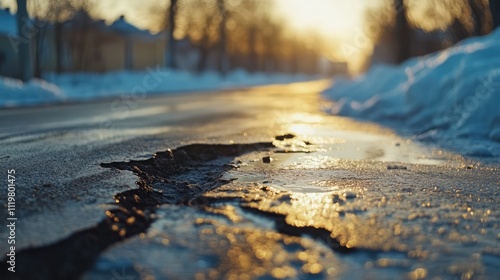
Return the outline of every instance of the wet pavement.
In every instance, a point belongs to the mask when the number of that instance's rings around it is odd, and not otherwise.
[[[143,100],[117,99],[88,104],[71,104],[45,107],[0,110],[0,168],[17,170],[17,274],[6,274],[3,265],[0,279],[237,279],[493,279],[500,274],[500,253],[499,202],[500,168],[403,138],[382,127],[322,113],[319,91],[326,86],[325,81],[221,92],[151,97]],[[6,204],[6,193],[1,189],[2,203]],[[4,241],[0,246],[3,255],[7,249]],[[0,219],[6,220],[7,212],[2,211]],[[2,230],[2,241],[8,234]]]

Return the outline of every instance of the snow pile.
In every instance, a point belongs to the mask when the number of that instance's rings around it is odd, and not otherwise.
[[[225,79],[215,72],[208,72],[198,75],[186,72],[169,70],[160,68],[149,68],[144,71],[136,72],[129,72],[125,71],[100,74],[82,73],[84,74],[67,74],[48,76],[47,80],[59,86],[69,99],[74,100],[82,100],[100,97],[114,96],[120,94],[134,92],[141,93],[163,93],[185,91],[208,90],[212,90],[273,83],[283,83],[307,79],[307,77],[275,74],[270,75],[261,73],[249,74],[245,71],[239,70],[230,73]]]
[[[34,104],[64,100],[64,96],[59,88],[53,84],[41,80],[35,79],[28,83],[24,83],[16,79],[6,78],[0,76],[0,106],[15,106],[22,102],[22,104],[30,105]]]
[[[328,98],[336,102],[327,109],[330,113],[377,121],[393,127],[406,134],[417,135],[419,140],[439,142],[468,155],[481,156],[500,156],[499,144],[500,140],[500,28],[488,36],[468,39],[449,49],[422,57],[411,59],[399,66],[377,66],[365,74],[353,80],[343,79],[337,81],[323,94]]]
[[[144,71],[130,72],[125,71],[105,73],[76,73],[58,75],[52,74],[45,77],[46,81],[34,80],[26,84],[14,79],[0,77],[0,107],[28,105],[47,103],[52,103],[58,101],[82,101],[105,97],[110,97],[128,93],[140,95],[147,94],[173,93],[183,91],[200,91],[226,89],[258,85],[295,82],[314,79],[310,76],[300,75],[258,73],[250,74],[242,70],[232,71],[225,79],[213,71],[198,75],[190,73],[159,68],[149,68]]]

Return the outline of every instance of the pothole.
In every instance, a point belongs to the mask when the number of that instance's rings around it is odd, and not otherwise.
[[[250,152],[274,149],[276,147],[270,142],[262,143],[224,145],[194,144],[156,153],[152,158],[138,161],[105,163],[101,164],[102,167],[133,171],[139,178],[137,182],[138,188],[119,193],[114,198],[116,208],[106,211],[106,216],[101,222],[94,226],[74,233],[67,238],[50,245],[21,250],[16,255],[16,266],[21,267],[30,267],[30,269],[21,269],[16,272],[15,279],[76,279],[91,267],[100,254],[110,246],[147,230],[153,220],[152,216],[157,206],[164,204],[188,204],[194,199],[205,192],[228,182],[221,177],[222,173],[234,167],[230,164],[235,157]],[[10,279],[11,275],[3,275],[8,271],[5,257],[0,266],[0,279]]]

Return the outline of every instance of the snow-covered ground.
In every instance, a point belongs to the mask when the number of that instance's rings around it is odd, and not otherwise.
[[[233,71],[223,78],[218,74],[211,71],[200,75],[160,68],[149,68],[144,71],[131,72],[91,73],[48,75],[42,80],[34,79],[27,84],[15,79],[0,77],[0,107],[8,107],[43,104],[65,101],[81,101],[124,94],[142,95],[156,93],[172,93],[182,91],[211,90],[233,88],[258,85],[286,83],[309,80],[315,77],[299,74],[295,75],[283,74],[256,73],[250,74],[242,70]]]
[[[394,128],[403,134],[415,136],[419,140],[433,142],[471,156],[492,157],[500,158],[500,28],[488,36],[468,39],[449,49],[422,57],[411,59],[399,66],[376,66],[365,74],[352,80],[348,79],[337,79],[332,87],[324,92],[324,96],[335,102],[326,109],[331,113],[380,122]]]

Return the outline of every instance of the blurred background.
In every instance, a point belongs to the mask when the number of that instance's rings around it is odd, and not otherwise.
[[[236,68],[251,72],[300,73],[330,76],[338,74],[351,75],[360,74],[376,64],[397,64],[411,57],[427,54],[448,47],[464,38],[487,34],[498,24],[500,14],[496,1],[480,0],[350,0],[244,0],[144,0],[140,1],[126,0],[0,0],[0,75],[28,80],[32,77],[41,78],[47,73],[84,72],[105,72],[125,70],[142,70],[148,67],[163,67],[196,73],[215,71],[223,75]]]

